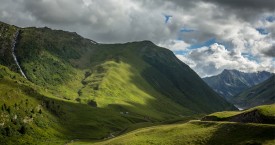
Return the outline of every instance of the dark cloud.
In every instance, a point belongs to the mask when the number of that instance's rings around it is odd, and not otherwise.
[[[246,10],[250,9],[254,11],[261,10],[267,10],[273,12],[275,9],[275,1],[273,0],[203,0],[207,2],[212,2],[216,4],[234,9],[239,9]]]
[[[273,0],[205,0],[203,1],[208,2],[216,4],[224,9],[229,13],[234,14],[238,17],[244,20],[250,22],[260,17],[262,13],[273,13],[275,10],[275,1]]]
[[[275,57],[275,45],[272,45],[268,50],[264,51],[264,54],[271,57]]]
[[[67,2],[64,0],[54,0],[50,1],[38,0],[23,0],[25,1],[20,0],[22,6],[25,10],[25,11],[29,13],[36,18],[36,19],[45,23],[54,24],[61,24],[63,25],[67,23],[75,23],[79,22],[83,23],[87,23],[88,21],[87,17],[87,13],[78,7],[76,6],[82,6],[84,2],[80,1],[73,1]]]

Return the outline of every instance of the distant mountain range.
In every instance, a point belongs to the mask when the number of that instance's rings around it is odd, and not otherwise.
[[[232,97],[238,94],[251,87],[263,82],[272,76],[272,73],[265,71],[258,72],[252,73],[247,73],[241,72],[237,70],[229,70],[225,69],[221,74],[214,76],[203,78],[203,79],[212,89],[225,98],[230,101]]]
[[[239,108],[247,109],[248,108],[254,107],[260,105],[268,104],[272,104],[275,103],[275,75],[272,75],[269,79],[263,82],[244,91],[242,93],[235,96],[231,99],[234,104]]]

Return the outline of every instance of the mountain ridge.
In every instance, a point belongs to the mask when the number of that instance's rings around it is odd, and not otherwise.
[[[237,70],[229,70],[225,69],[223,72],[218,75],[204,78],[203,79],[207,84],[219,94],[228,100],[229,100],[234,96],[248,88],[258,84],[264,81],[269,78],[272,74],[272,73],[265,71],[250,73],[241,72]]]
[[[204,83],[196,73],[188,66],[179,60],[170,50],[157,46],[150,41],[132,42],[121,44],[98,44],[75,33],[58,30],[52,30],[49,28],[20,28],[5,24],[0,23],[0,30],[2,44],[0,48],[0,65],[6,73],[2,73],[0,79],[1,87],[7,89],[0,91],[1,98],[4,100],[0,105],[11,107],[23,103],[8,99],[10,97],[22,96],[25,100],[31,100],[34,108],[41,105],[41,112],[33,111],[27,106],[21,106],[21,110],[27,110],[24,114],[20,110],[12,109],[12,113],[8,113],[5,106],[4,113],[11,119],[16,115],[20,114],[20,122],[24,121],[24,118],[35,121],[25,124],[28,128],[26,132],[18,132],[18,128],[26,128],[20,124],[13,124],[13,122],[5,121],[0,131],[4,132],[5,136],[0,136],[4,141],[18,141],[17,138],[21,135],[28,135],[30,139],[35,140],[33,137],[54,136],[60,134],[59,138],[88,138],[99,139],[107,137],[112,133],[117,133],[130,126],[139,123],[152,123],[181,118],[192,115],[202,114],[226,110],[235,110],[236,108],[218,95]],[[24,80],[19,71],[12,57],[11,46],[12,39],[17,29],[19,29],[19,33],[18,40],[15,46],[15,51],[18,62],[29,80]],[[9,95],[4,95],[15,86],[18,90]],[[41,123],[50,129],[41,133]],[[30,89],[25,93],[23,85],[29,85]],[[53,116],[48,118],[36,119],[36,116]],[[14,136],[8,136],[7,130],[14,132]],[[26,141],[26,138],[21,137],[22,141]],[[49,135],[52,130],[55,134]],[[59,126],[56,130],[54,126]]]
[[[273,74],[270,78],[259,84],[249,88],[237,95],[232,98],[232,103],[233,103],[240,108],[246,109],[260,105],[262,105],[271,104],[275,102],[275,75]]]

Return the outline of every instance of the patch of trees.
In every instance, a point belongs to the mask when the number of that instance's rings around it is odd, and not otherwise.
[[[42,106],[44,107],[52,113],[58,117],[62,117],[65,113],[61,108],[61,106],[58,102],[57,104],[54,100],[50,100],[44,99],[46,100],[42,100]]]
[[[28,99],[24,99],[26,100],[22,100],[18,103],[19,102],[12,104],[14,105],[9,105],[5,103],[4,102],[1,106],[0,116],[1,114],[0,123],[0,135],[10,137],[19,135],[23,135],[29,132],[32,129],[29,127],[29,123],[33,121],[37,115],[42,114],[41,108],[40,110],[34,109],[36,108],[32,105],[30,103]]]

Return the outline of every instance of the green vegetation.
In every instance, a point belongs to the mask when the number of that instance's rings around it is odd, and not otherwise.
[[[172,52],[164,48],[159,47],[148,41],[136,42],[121,44],[93,44],[88,40],[74,33],[46,28],[19,28],[5,24],[1,24],[1,37],[1,41],[5,42],[5,52],[9,52],[10,42],[16,29],[21,30],[15,47],[17,59],[28,79],[21,78],[13,61],[9,61],[9,55],[2,55],[0,63],[0,113],[1,117],[0,122],[0,144],[37,144],[41,142],[48,144],[64,144],[72,140],[83,140],[96,141],[127,133],[143,127],[186,122],[192,119],[196,119],[203,114],[227,110],[237,110],[234,106],[228,103],[214,92],[201,80],[197,74],[186,65],[176,58]],[[187,131],[193,127],[199,129],[199,125],[190,123],[184,127]],[[191,143],[195,136],[189,139]]]
[[[47,28],[26,28],[20,30],[20,37],[17,47],[18,53],[18,57],[26,74],[30,81],[38,85],[42,85],[51,91],[55,97],[57,97],[82,103],[91,103],[92,100],[96,106],[102,108],[110,108],[120,112],[129,112],[134,115],[142,117],[146,117],[155,120],[170,119],[181,115],[185,115],[214,112],[217,111],[234,109],[234,107],[222,99],[207,86],[189,67],[178,60],[171,51],[159,47],[148,41],[128,43],[124,44],[96,44],[90,43],[90,40],[83,38],[75,33],[71,33]],[[165,110],[162,106],[166,106]]]
[[[261,113],[262,114],[266,116],[275,116],[275,104],[271,105],[263,105],[255,108],[258,109]],[[249,109],[252,110],[254,109]]]
[[[106,137],[111,133],[118,133],[133,124],[140,122],[146,122],[148,121],[140,117],[125,115],[113,110],[93,107],[87,104],[82,104],[57,98],[55,97],[45,89],[31,83],[27,81],[18,74],[12,72],[7,68],[0,65],[0,76],[4,76],[0,78],[0,92],[1,100],[0,104],[1,108],[0,113],[1,117],[0,122],[1,144],[36,144],[41,141],[46,143],[55,144],[61,144],[75,138],[79,138],[100,139]]]
[[[217,112],[206,116],[201,120],[214,121],[227,121],[240,122],[259,123],[275,124],[275,104],[271,104],[273,105],[265,105],[252,108],[247,110],[241,111],[231,111]]]
[[[15,64],[11,54],[12,50],[8,48],[11,48],[11,44],[15,33],[17,28],[18,27],[13,26],[0,22],[0,64],[7,66],[12,70],[14,71],[18,71],[17,70],[16,64]]]
[[[58,144],[63,143],[62,138],[66,139],[62,133],[64,131],[58,122],[56,116],[61,115],[61,112],[56,105],[50,104],[53,102],[48,98],[46,98],[35,90],[33,88],[37,88],[22,78],[22,77],[17,74],[12,72],[7,68],[0,65],[0,76],[3,76],[0,79],[0,104],[1,108],[0,113],[1,116],[0,121],[0,144],[35,144],[41,141],[46,143],[50,142]]]
[[[212,116],[218,117],[217,121],[223,120],[223,122],[207,121],[190,121],[186,123],[178,123],[170,125],[161,125],[139,129],[111,139],[105,141],[97,142],[92,142],[88,140],[76,140],[70,144],[81,144],[85,145],[94,144],[98,145],[105,144],[115,145],[117,144],[122,145],[127,144],[131,145],[148,144],[163,144],[167,145],[182,144],[191,144],[198,145],[196,144],[211,145],[221,145],[219,144],[228,145],[234,144],[238,145],[257,144],[270,145],[275,143],[274,136],[275,129],[274,120],[269,124],[244,123],[232,122],[227,122],[226,119],[232,118],[232,117],[257,110],[263,115],[271,117],[275,117],[275,104],[271,105],[267,105],[261,106],[247,110],[243,111],[231,111],[219,112],[208,115],[209,116],[214,117]]]
[[[198,145],[196,144],[213,145],[229,145],[262,144],[270,145],[275,143],[274,138],[275,125],[245,124],[222,122],[218,122],[192,121],[187,123],[181,124],[171,125],[167,125],[151,127],[146,128],[137,130],[115,138],[101,142],[93,143],[99,145],[103,144],[108,145],[130,145],[153,144],[168,145],[183,144]],[[70,144],[80,144],[87,145],[92,143],[85,141],[77,141]]]

